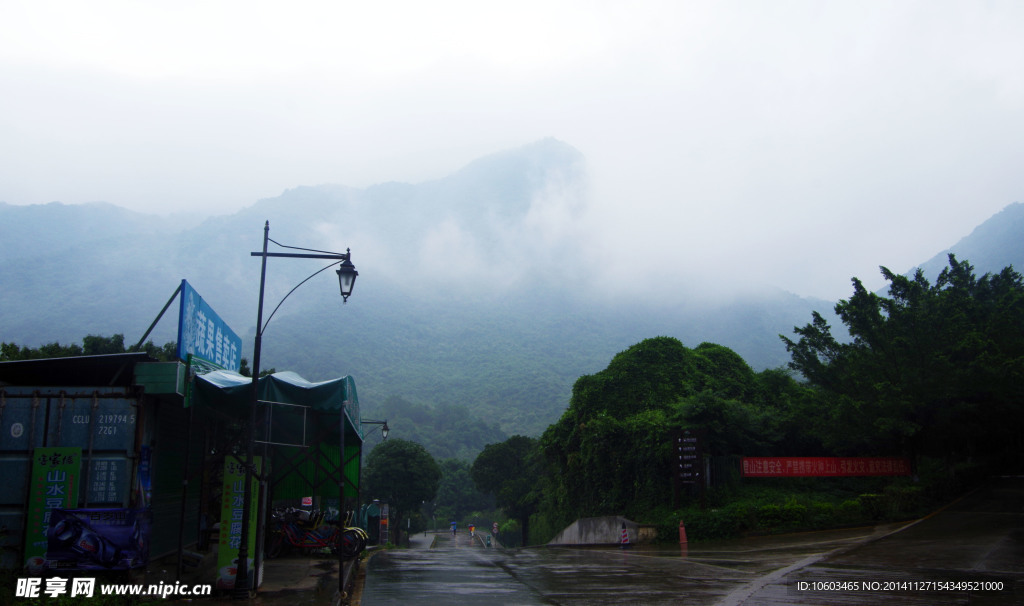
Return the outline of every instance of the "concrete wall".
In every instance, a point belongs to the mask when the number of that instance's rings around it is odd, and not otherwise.
[[[580,519],[567,527],[547,544],[552,545],[621,545],[623,525],[624,524],[630,544],[650,541],[653,536],[651,527],[640,525],[621,516],[608,516],[602,517]]]

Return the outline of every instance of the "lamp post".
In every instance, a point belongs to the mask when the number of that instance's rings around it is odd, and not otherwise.
[[[386,419],[382,421],[378,420],[360,419],[360,425],[366,424],[379,425],[381,426],[382,441],[387,439],[390,429]],[[362,483],[360,480],[360,485],[357,491],[357,502],[361,502],[361,495]],[[359,459],[360,474],[362,467],[362,453],[360,450],[360,461]],[[378,502],[375,498],[374,503]]]
[[[245,477],[241,526],[242,541],[239,546],[234,591],[234,598],[249,598],[250,587],[255,585],[250,581],[251,572],[248,561],[249,555],[248,540],[252,507],[252,492],[250,487],[254,472],[254,453],[256,410],[259,401],[258,384],[260,370],[262,335],[269,321],[284,302],[295,290],[314,276],[331,267],[339,265],[337,272],[343,304],[351,294],[358,273],[351,261],[350,249],[345,253],[337,253],[287,246],[269,239],[269,220],[265,222],[262,252],[252,252],[251,256],[262,257],[257,319],[252,371],[251,403],[246,442]],[[309,276],[289,291],[271,313],[264,325],[263,318],[266,269],[268,257],[316,259],[329,259],[333,262]],[[267,252],[269,241],[281,247],[306,252],[296,253]],[[345,406],[343,401],[341,412],[342,441],[344,438],[344,428]],[[342,442],[341,474],[344,475],[344,447]],[[343,493],[339,493],[339,499],[343,501]],[[257,542],[256,551],[261,549]],[[263,521],[257,521],[261,528]]]
[[[382,440],[386,440],[388,436],[390,430],[386,419],[382,421],[378,420],[373,420],[361,419],[359,424],[368,424],[381,425]]]

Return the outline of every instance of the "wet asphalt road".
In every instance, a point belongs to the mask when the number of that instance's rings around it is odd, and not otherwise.
[[[696,544],[683,548],[536,548],[520,550],[489,549],[461,534],[454,540],[447,534],[438,535],[434,548],[392,550],[374,555],[369,562],[360,606],[395,604],[519,605],[712,604],[723,606],[790,604],[1024,604],[1024,478],[1002,478],[928,518],[909,524]]]
[[[394,604],[523,605],[548,604],[564,605],[673,604],[716,604],[766,574],[807,558],[820,555],[894,529],[890,526],[701,544],[697,546],[661,548],[544,548],[517,550],[489,549],[461,534],[454,541],[450,535],[439,535],[432,549],[392,550],[374,555],[367,564],[366,580],[360,602],[362,606]]]
[[[722,606],[744,604],[770,605],[815,604],[886,604],[917,605],[948,604],[995,605],[1024,604],[1024,477],[999,478],[936,513],[878,540],[860,543],[783,574],[774,574],[759,580],[746,595],[734,596]]]

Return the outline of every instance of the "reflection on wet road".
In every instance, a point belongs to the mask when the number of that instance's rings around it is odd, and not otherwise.
[[[638,546],[625,550],[610,548],[542,548],[519,550],[489,549],[463,535],[454,540],[449,534],[438,535],[434,548],[393,550],[374,555],[367,564],[366,581],[361,598],[362,606],[418,603],[472,605],[590,604],[607,605],[630,603],[653,604],[714,604],[765,574],[896,527],[882,527],[708,543],[688,547],[650,548]]]
[[[490,549],[463,536],[440,535],[434,548],[391,550],[371,557],[361,605],[399,604],[520,605],[716,604],[720,606],[856,604],[975,604],[998,605],[1024,603],[1024,477],[996,478],[940,510],[914,523],[696,544],[687,548],[559,548],[545,547],[517,550]]]
[[[423,603],[432,604],[460,604],[466,606],[477,604],[544,604],[533,591],[502,570],[498,564],[507,557],[503,551],[471,545],[467,536],[460,536],[457,541],[446,535],[438,535],[435,547],[430,549],[389,550],[375,555],[369,560],[361,601],[362,605]]]

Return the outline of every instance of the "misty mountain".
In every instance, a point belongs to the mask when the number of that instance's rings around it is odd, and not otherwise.
[[[968,235],[951,247],[919,266],[929,280],[933,282],[942,270],[948,267],[948,254],[953,253],[960,260],[967,260],[974,266],[977,274],[995,273],[1011,264],[1018,272],[1024,270],[1024,204],[1017,202],[1007,206],[1001,211],[977,227]]]
[[[170,217],[159,217],[135,212],[102,202],[78,205],[66,205],[56,202],[43,205],[19,206],[0,202],[0,215],[3,219],[2,237],[0,241],[0,260],[6,261],[24,256],[35,257],[43,251],[57,251],[72,247],[89,246],[103,246],[117,240],[134,237],[144,237],[148,234],[164,234],[183,230],[196,223],[181,215]]]
[[[343,306],[333,271],[327,270],[290,295],[264,331],[263,368],[291,369],[314,381],[350,374],[356,379],[364,416],[373,417],[391,396],[416,404],[458,407],[507,433],[537,434],[563,413],[577,377],[602,370],[614,355],[648,336],[674,336],[690,347],[709,341],[735,349],[755,370],[783,366],[789,359],[778,336],[808,322],[814,309],[828,316],[834,304],[779,291],[728,296],[712,302],[685,297],[652,299],[611,291],[580,220],[588,206],[588,180],[584,156],[567,144],[551,139],[485,157],[444,178],[419,184],[385,183],[361,189],[337,185],[296,187],[235,213],[185,224],[102,205],[0,206],[0,340],[33,347],[47,342],[78,343],[85,335],[123,333],[128,344],[137,341],[184,277],[245,340],[249,359],[255,328],[260,266],[249,252],[261,250],[264,223],[269,220],[271,238],[283,245],[342,252],[350,247],[359,275],[352,298]],[[311,260],[269,259],[264,320],[289,290],[326,263]],[[177,314],[173,306],[151,337],[158,344],[174,340]],[[980,272],[990,269],[968,256]]]

